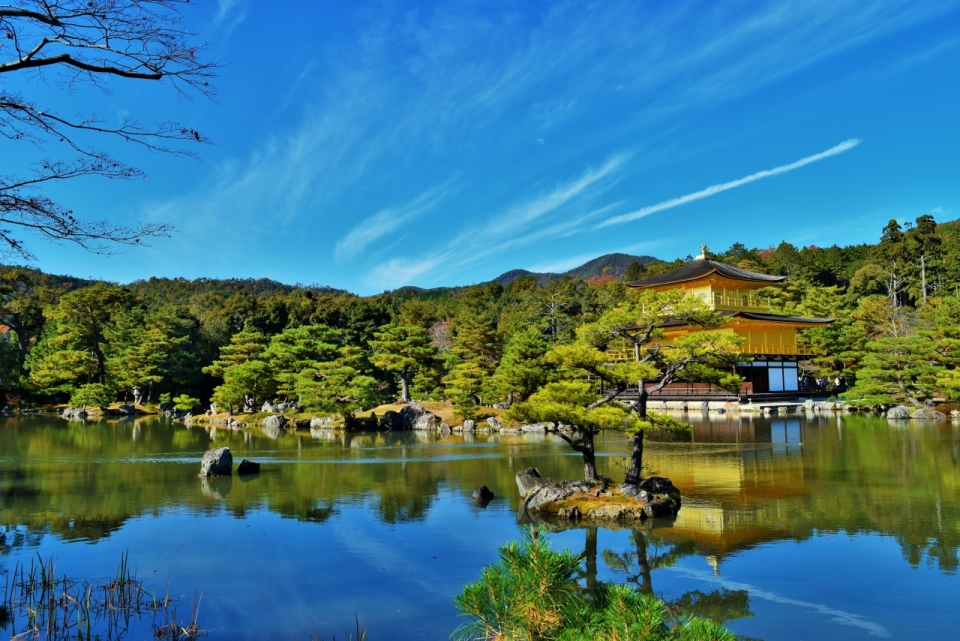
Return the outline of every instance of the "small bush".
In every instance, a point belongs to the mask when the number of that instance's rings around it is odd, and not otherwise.
[[[191,411],[200,404],[200,400],[189,396],[185,394],[182,394],[174,398],[173,397],[174,408],[181,411]]]
[[[71,406],[76,407],[83,407],[90,406],[105,410],[112,401],[114,396],[113,392],[101,384],[85,384],[76,389],[71,396],[70,401]]]

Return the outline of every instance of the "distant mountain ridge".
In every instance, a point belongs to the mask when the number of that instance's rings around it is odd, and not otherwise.
[[[618,279],[622,277],[628,265],[633,261],[637,261],[644,265],[656,262],[657,258],[649,256],[640,256],[621,253],[610,253],[591,260],[579,266],[562,273],[542,272],[532,272],[528,270],[520,269],[511,270],[502,274],[492,280],[504,286],[514,281],[521,276],[529,275],[535,277],[542,286],[550,283],[564,276],[580,278],[585,280],[607,274]]]

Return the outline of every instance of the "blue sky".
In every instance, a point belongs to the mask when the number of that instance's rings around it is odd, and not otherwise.
[[[42,270],[125,282],[149,276],[267,277],[290,283],[329,285],[367,294],[410,284],[428,287],[483,282],[511,268],[562,271],[603,253],[618,251],[670,258],[696,253],[701,242],[721,250],[736,241],[763,247],[787,240],[799,245],[874,242],[884,222],[932,213],[939,221],[960,218],[960,1],[643,2],[319,2],[277,3],[223,0],[190,3],[185,14],[201,40],[210,41],[210,57],[222,61],[218,102],[183,100],[154,84],[114,84],[112,95],[66,94],[33,83],[22,87],[49,100],[77,100],[79,110],[183,121],[214,139],[197,162],[117,147],[114,152],[148,171],[145,181],[80,180],[60,184],[54,194],[83,217],[171,222],[178,230],[173,238],[107,258],[31,240]],[[15,172],[24,158],[0,145],[0,173]]]

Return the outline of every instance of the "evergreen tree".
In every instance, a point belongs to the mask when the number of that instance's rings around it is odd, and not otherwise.
[[[494,375],[494,385],[500,397],[507,397],[508,403],[514,402],[513,394],[517,395],[516,400],[523,401],[546,382],[549,377],[549,364],[545,357],[549,347],[541,332],[535,329],[528,330],[515,334],[507,345],[502,359]]]
[[[410,402],[409,386],[413,377],[421,368],[430,367],[436,354],[430,345],[430,339],[425,329],[419,326],[384,325],[374,335],[374,339],[368,343],[372,351],[371,360],[372,364],[397,376],[401,386],[401,402]]]
[[[108,375],[107,358],[108,351],[107,338],[114,318],[126,310],[136,309],[140,304],[130,291],[120,287],[99,283],[90,287],[82,288],[61,297],[58,303],[47,308],[45,314],[47,321],[39,344],[28,356],[31,383],[45,392],[70,391],[83,384],[96,383],[115,390],[115,384]]]
[[[894,306],[900,306],[902,302],[902,292],[905,285],[906,275],[910,262],[908,249],[904,233],[901,226],[896,220],[891,219],[882,231],[880,242],[875,251],[875,256],[884,266],[887,273],[887,280],[888,294]]]
[[[252,395],[254,403],[274,394],[276,390],[276,383],[272,372],[267,362],[259,359],[253,359],[232,365],[223,369],[223,383],[215,388],[212,400],[220,407],[224,407],[233,410],[244,406],[247,395]]]
[[[302,402],[305,406],[324,412],[337,413],[343,418],[345,426],[350,426],[354,421],[354,413],[361,408],[375,407],[383,398],[382,389],[372,374],[372,369],[362,349],[350,346],[340,348],[337,358],[319,364],[300,373],[297,380],[296,388]]]
[[[203,373],[208,374],[216,378],[224,378],[224,373],[229,367],[241,364],[251,360],[262,360],[265,354],[267,342],[266,338],[261,332],[245,331],[233,335],[229,344],[220,349],[220,357],[210,365],[202,369]]]
[[[323,363],[335,359],[338,355],[344,339],[342,332],[323,325],[306,325],[301,327],[289,328],[271,338],[264,355],[277,382],[277,393],[288,398],[295,395],[297,380],[302,371],[319,367]]]
[[[266,359],[266,337],[258,332],[245,331],[236,333],[232,338],[230,344],[223,347],[219,359],[210,366],[203,368],[203,372],[223,380],[223,383],[215,388],[212,400],[220,406],[229,408],[242,407],[247,394],[253,394],[254,402],[276,391],[276,383]]]
[[[906,233],[905,237],[906,251],[911,261],[910,267],[911,281],[908,291],[915,300],[920,300],[925,305],[928,301],[928,294],[942,256],[942,241],[937,233],[937,225],[933,216],[927,214],[917,218],[915,226]]]
[[[486,369],[482,368],[477,361],[472,360],[459,363],[452,368],[447,381],[446,395],[452,404],[457,415],[463,419],[476,419],[477,412],[476,407],[481,402],[481,398],[488,375]]]
[[[626,266],[624,273],[624,280],[628,281],[636,281],[641,280],[646,277],[646,270],[644,265],[635,259]]]

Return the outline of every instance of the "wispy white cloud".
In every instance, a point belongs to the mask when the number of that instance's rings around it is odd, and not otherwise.
[[[450,182],[441,186],[430,189],[411,201],[401,206],[382,210],[361,222],[335,245],[335,260],[342,261],[361,252],[370,245],[384,237],[397,231],[435,207],[451,193]]]
[[[547,192],[528,197],[482,225],[469,225],[451,238],[440,243],[445,251],[425,258],[396,258],[376,265],[367,276],[367,283],[373,286],[388,288],[411,284],[413,278],[421,277],[439,268],[460,270],[520,245],[529,244],[540,238],[556,236],[585,220],[609,210],[610,205],[572,219],[550,223],[581,201],[588,202],[605,192],[616,180],[616,175],[629,157],[628,153],[613,154],[597,168],[589,168],[577,177],[559,184]],[[381,212],[353,230],[360,236],[373,224],[382,223],[390,219],[389,213]],[[421,206],[415,205],[412,210],[421,211]]]
[[[248,0],[218,0],[217,7],[217,11],[214,17],[213,23],[216,28],[222,29],[225,35],[229,36],[236,27],[245,20],[248,14]]]
[[[401,199],[396,192],[417,193],[445,179],[453,169],[462,173],[461,191],[444,203],[458,212],[441,226],[428,224],[432,216],[410,218],[411,231],[452,257],[444,260],[398,257],[391,274],[371,252],[367,269],[350,270],[371,285],[393,282],[408,274],[431,281],[539,239],[579,233],[588,222],[573,222],[606,203],[590,202],[616,179],[626,179],[625,159],[612,159],[581,178],[524,200],[534,176],[543,183],[620,149],[636,150],[633,159],[650,158],[649,141],[683,122],[684,114],[708,108],[756,90],[838,52],[932,18],[957,3],[917,3],[906,0],[791,0],[719,6],[702,13],[682,3],[556,3],[540,13],[489,12],[474,5],[444,1],[411,12],[391,5],[355,32],[347,26],[341,35],[311,51],[311,61],[278,99],[284,118],[265,118],[271,130],[251,128],[241,148],[194,191],[155,205],[153,217],[171,221],[183,231],[178,246],[189,253],[213,234],[235,235],[242,246],[275,234],[330,235],[344,243],[356,230],[350,211],[384,212]],[[220,28],[232,28],[247,18],[248,0],[220,0],[215,19]],[[504,184],[504,173],[484,171],[490,166],[510,163],[516,182]],[[326,278],[342,278],[332,268]],[[629,168],[638,173],[638,159]]]
[[[762,179],[792,171],[827,158],[840,154],[853,148],[860,144],[861,140],[856,138],[844,141],[825,151],[811,155],[789,164],[757,172],[739,179],[714,185],[698,191],[653,205],[647,206],[632,212],[612,217],[599,224],[597,228],[626,223],[649,215],[658,212],[676,207],[721,193]]]

